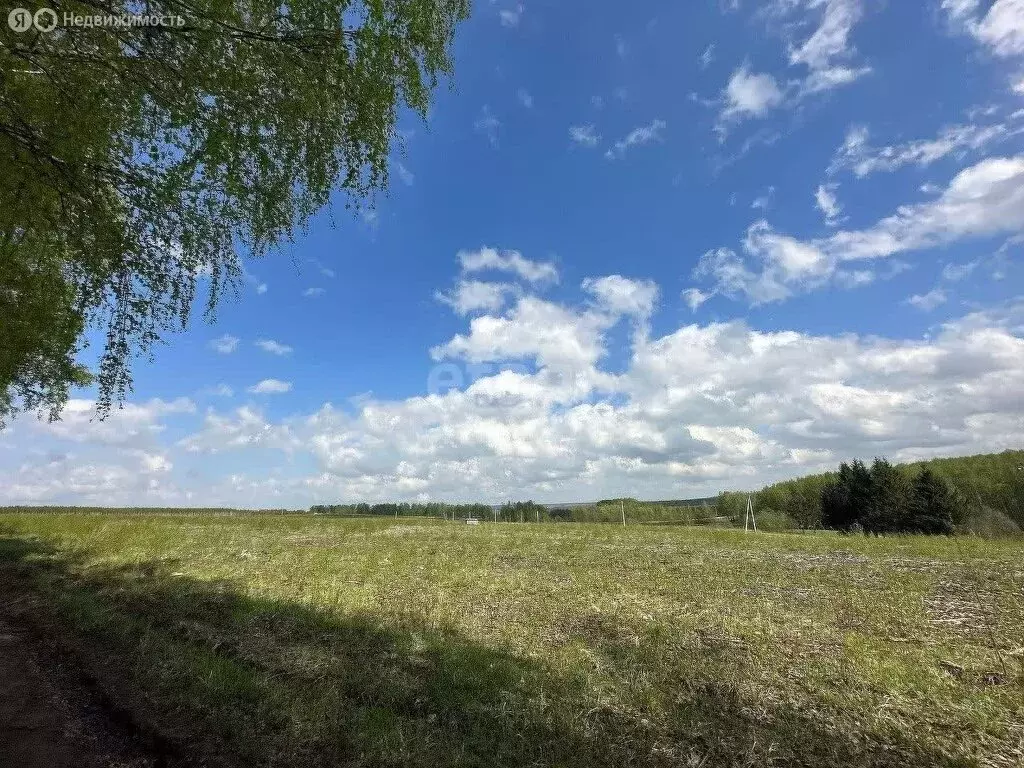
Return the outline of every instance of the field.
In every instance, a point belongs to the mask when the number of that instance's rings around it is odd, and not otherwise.
[[[0,513],[0,598],[17,604],[17,616],[71,652],[117,705],[179,757],[227,765],[306,766],[756,766],[765,765],[1018,766],[1024,764],[1024,579],[1021,541],[967,538],[867,537],[570,524],[469,526],[426,520],[331,519],[300,516],[42,514]]]

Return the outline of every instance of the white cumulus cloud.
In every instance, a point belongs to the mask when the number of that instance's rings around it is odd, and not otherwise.
[[[597,146],[601,139],[593,124],[586,124],[569,126],[569,139],[574,143],[589,148],[593,148]]]
[[[947,302],[947,294],[942,288],[936,288],[926,293],[913,295],[907,299],[907,303],[912,306],[923,311],[930,311]]]
[[[293,350],[292,347],[270,339],[260,339],[255,342],[255,345],[264,351],[275,355],[282,356],[290,354]]]
[[[440,301],[452,307],[458,314],[463,315],[478,311],[496,311],[502,308],[505,302],[505,295],[515,290],[514,285],[471,280],[460,280],[452,290],[445,292],[438,292],[435,297]]]
[[[292,389],[292,383],[272,378],[262,380],[256,384],[248,388],[249,392],[255,394],[280,394],[288,392]]]
[[[990,4],[984,4],[979,0],[943,0],[942,6],[947,12],[952,22],[971,35],[998,57],[1012,57],[1024,54],[1024,0],[996,0]]]
[[[240,339],[229,334],[225,334],[210,341],[209,346],[215,351],[221,354],[228,354],[232,353],[237,349]]]
[[[704,254],[694,275],[713,280],[715,291],[732,297],[744,297],[754,304],[781,301],[794,293],[820,287],[833,279],[848,280],[853,273],[843,267],[844,263],[887,258],[901,253],[946,245],[962,239],[1001,235],[1017,235],[1024,230],[1024,155],[1014,157],[988,158],[959,172],[935,200],[898,207],[895,213],[864,229],[839,231],[825,238],[805,241],[777,232],[764,220],[757,222],[748,229],[741,254],[727,248],[714,249]]]
[[[511,273],[531,283],[557,282],[558,278],[557,268],[550,262],[538,262],[527,259],[515,250],[502,251],[486,246],[474,251],[460,251],[457,256],[464,273],[470,273],[484,271],[499,271]]]

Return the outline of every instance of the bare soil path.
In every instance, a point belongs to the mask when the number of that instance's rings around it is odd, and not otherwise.
[[[0,765],[4,768],[158,768],[165,763],[159,756],[148,753],[131,731],[105,711],[100,693],[91,688],[71,659],[62,658],[56,647],[47,647],[24,621],[24,599],[7,589],[0,589]],[[0,568],[0,578],[6,575]]]

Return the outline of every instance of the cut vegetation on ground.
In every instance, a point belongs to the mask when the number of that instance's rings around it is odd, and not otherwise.
[[[5,610],[68,649],[140,727],[175,745],[179,759],[231,765],[318,766],[744,766],[767,765],[1018,766],[1024,763],[1024,569],[1019,541],[912,537],[872,538],[825,533],[759,534],[679,527],[482,524],[273,516],[5,513],[0,516],[0,580]]]

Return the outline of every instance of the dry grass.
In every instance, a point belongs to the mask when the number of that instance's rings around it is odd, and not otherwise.
[[[35,616],[61,627],[137,716],[211,761],[248,765],[455,766],[970,765],[1024,765],[1024,597],[1020,542],[910,538],[874,539],[817,534],[759,534],[703,529],[569,525],[455,524],[287,517],[4,515],[0,527],[8,531],[0,556],[27,576]]]

